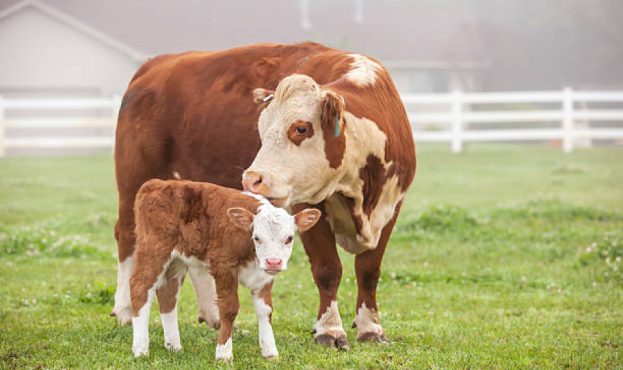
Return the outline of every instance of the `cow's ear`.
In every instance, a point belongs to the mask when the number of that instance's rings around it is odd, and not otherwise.
[[[304,232],[310,229],[317,223],[321,216],[321,211],[317,209],[313,208],[309,208],[301,211],[297,213],[294,217],[297,228],[300,233]]]
[[[254,218],[254,214],[248,210],[243,208],[237,207],[229,208],[227,211],[228,216],[233,224],[239,228],[247,231],[252,229],[253,220]]]
[[[322,111],[321,116],[322,127],[325,132],[325,135],[330,136],[338,137],[342,134],[344,124],[342,119],[345,107],[344,99],[336,93],[330,90],[325,90],[324,97],[321,106]]]
[[[257,88],[253,90],[253,99],[256,104],[260,105],[269,103],[274,97],[274,92],[273,90],[269,90],[262,88]]]

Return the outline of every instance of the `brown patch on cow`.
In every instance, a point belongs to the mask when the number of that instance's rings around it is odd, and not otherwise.
[[[321,103],[321,127],[323,131],[323,135],[325,144],[325,154],[331,168],[337,168],[341,165],[346,147],[346,140],[344,132],[346,127],[346,122],[343,118],[344,108],[344,100],[335,93],[331,91],[327,91],[324,99]]]
[[[298,120],[292,124],[289,128],[287,133],[289,140],[293,142],[294,144],[298,146],[306,139],[311,138],[314,134],[313,126],[311,122]]]
[[[363,183],[363,203],[362,207],[364,212],[369,216],[377,205],[382,193],[383,187],[387,179],[387,173],[384,166],[379,158],[373,155],[368,155],[365,167],[361,168],[359,173]]]

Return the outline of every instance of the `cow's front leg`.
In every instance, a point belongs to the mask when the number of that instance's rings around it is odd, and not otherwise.
[[[276,346],[273,332],[271,319],[272,317],[272,282],[271,282],[258,291],[253,293],[253,302],[258,322],[259,342],[262,355],[267,358],[278,358],[278,352]]]
[[[386,343],[388,342],[381,324],[376,299],[376,294],[377,286],[381,271],[381,262],[390,236],[397,218],[398,210],[393,218],[384,228],[380,239],[376,249],[367,251],[356,256],[355,261],[355,266],[358,290],[358,294],[355,319],[353,324],[357,327],[358,336],[357,337],[359,341],[368,341]]]
[[[313,330],[315,341],[321,344],[342,349],[348,349],[349,345],[339,312],[337,301],[337,295],[342,273],[342,266],[337,251],[335,238],[329,224],[323,216],[314,227],[300,235],[310,261],[313,277],[318,289],[320,297],[320,304],[316,323]],[[296,206],[295,212],[302,210],[304,206]]]
[[[229,361],[233,359],[233,348],[232,337],[233,325],[239,309],[239,301],[237,292],[238,280],[236,276],[230,272],[215,276],[216,289],[218,298],[218,305],[221,323],[215,357],[216,360]]]

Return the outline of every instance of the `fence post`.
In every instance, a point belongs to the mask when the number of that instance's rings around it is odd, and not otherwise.
[[[573,131],[574,121],[573,117],[574,113],[574,107],[573,92],[571,88],[565,88],[563,91],[563,117],[562,126],[563,140],[563,150],[565,153],[569,153],[573,151],[574,141],[574,136]]]
[[[4,157],[6,156],[5,141],[5,108],[4,99],[1,95],[0,98],[0,158]]]
[[[116,128],[117,125],[119,112],[121,107],[122,99],[123,98],[119,95],[116,94],[111,97],[112,119],[112,129],[111,150],[114,155],[115,144]]]
[[[462,152],[463,146],[463,93],[459,90],[455,90],[452,94],[452,130],[451,149],[453,153],[458,153]]]

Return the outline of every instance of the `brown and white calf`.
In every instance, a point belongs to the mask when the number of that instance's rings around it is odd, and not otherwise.
[[[165,339],[165,347],[171,350],[181,350],[176,307],[180,286],[187,270],[199,270],[202,275],[208,273],[215,278],[218,310],[221,324],[215,359],[226,360],[232,359],[232,327],[239,308],[237,289],[239,282],[251,290],[258,321],[261,352],[266,357],[278,356],[271,324],[272,303],[271,290],[274,276],[285,269],[292,252],[292,245],[295,231],[304,232],[313,226],[320,218],[320,210],[308,209],[291,216],[284,210],[273,206],[262,197],[207,183],[184,181],[166,181],[153,179],[145,183],[138,192],[135,205],[136,233],[135,267],[130,280],[133,333],[133,352],[135,356],[147,355],[149,350],[149,337],[148,330],[150,306],[154,295],[158,297],[160,313]]]

